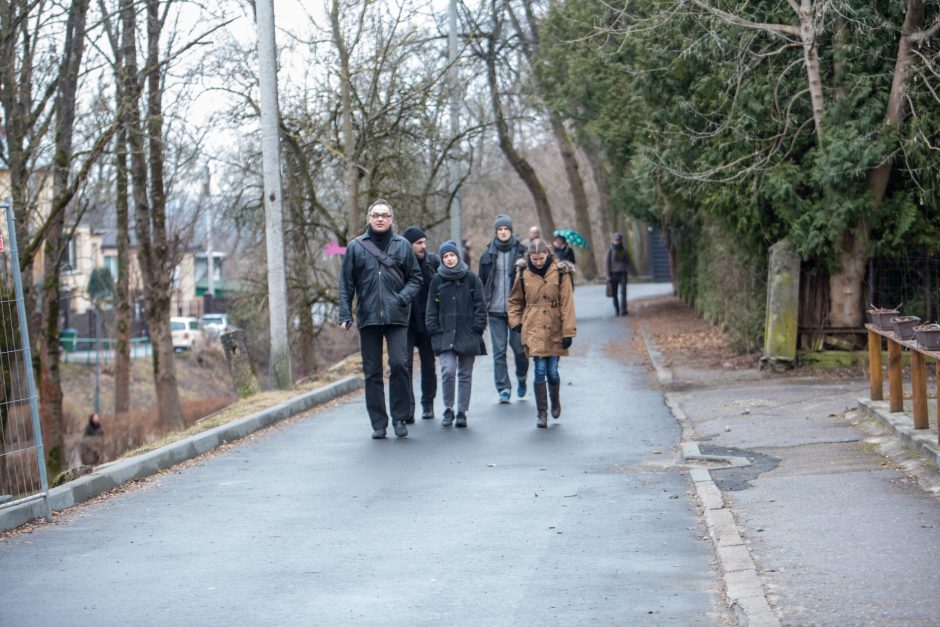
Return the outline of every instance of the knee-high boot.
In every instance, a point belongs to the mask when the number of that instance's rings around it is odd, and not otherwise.
[[[547,420],[548,404],[546,383],[534,383],[534,389],[537,408],[537,427],[542,428],[547,428]]]
[[[560,381],[555,383],[549,382],[548,385],[551,403],[551,414],[554,419],[558,419],[561,413],[560,396]]]

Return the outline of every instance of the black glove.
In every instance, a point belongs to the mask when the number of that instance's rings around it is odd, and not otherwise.
[[[562,340],[561,345],[563,349],[567,349],[571,346],[573,338],[569,337],[564,337]]]
[[[512,333],[513,332],[520,333],[522,329],[522,325],[521,324],[517,324],[517,325],[511,328]]]

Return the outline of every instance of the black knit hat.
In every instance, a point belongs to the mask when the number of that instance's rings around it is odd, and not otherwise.
[[[422,238],[427,238],[425,233],[419,226],[413,225],[408,227],[403,231],[402,235],[411,243],[413,243]]]

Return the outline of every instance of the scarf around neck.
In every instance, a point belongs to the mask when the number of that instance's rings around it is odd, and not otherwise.
[[[547,258],[545,263],[541,269],[535,267],[531,260],[527,258],[527,265],[529,270],[540,277],[544,278],[549,268],[553,262],[553,255],[549,254]]]
[[[461,261],[453,268],[447,268],[442,262],[437,272],[446,280],[451,280],[455,281],[462,280],[468,273],[469,269],[465,262]]]
[[[513,249],[517,245],[517,241],[514,235],[510,235],[512,236],[505,242],[501,241],[496,237],[494,237],[493,242],[494,246],[498,251],[503,252],[507,252]]]
[[[387,248],[394,234],[391,227],[384,232],[380,233],[373,230],[369,225],[368,230],[369,237],[379,250],[385,251]]]

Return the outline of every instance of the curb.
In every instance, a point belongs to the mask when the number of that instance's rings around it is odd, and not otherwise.
[[[728,606],[734,613],[739,624],[766,627],[779,627],[780,622],[768,603],[765,592],[750,550],[741,537],[732,509],[726,506],[722,493],[713,480],[707,468],[690,466],[690,478],[703,511],[703,517],[708,534],[713,544],[719,564]],[[684,461],[719,461],[730,464],[724,468],[750,465],[748,458],[701,454],[698,442],[690,441],[681,443],[681,456]],[[641,335],[661,385],[672,383],[672,374],[662,363],[662,358],[646,328],[641,328]],[[676,420],[685,428],[692,423],[670,393],[664,391],[664,400]]]
[[[859,398],[858,403],[859,409],[866,415],[882,424],[899,438],[904,444],[936,467],[940,467],[940,445],[935,437],[933,438],[929,429],[914,429],[912,415],[904,412],[891,412],[889,401],[874,401],[869,399]]]
[[[48,490],[48,508],[52,510],[62,510],[102,494],[129,481],[144,478],[182,462],[196,457],[225,443],[242,438],[264,428],[363,387],[364,378],[352,375],[323,387],[297,396],[278,405],[191,436],[158,449],[127,459],[100,466],[94,471],[75,480]],[[45,517],[49,511],[43,499],[36,499],[0,510],[0,532],[12,529],[36,519]]]

